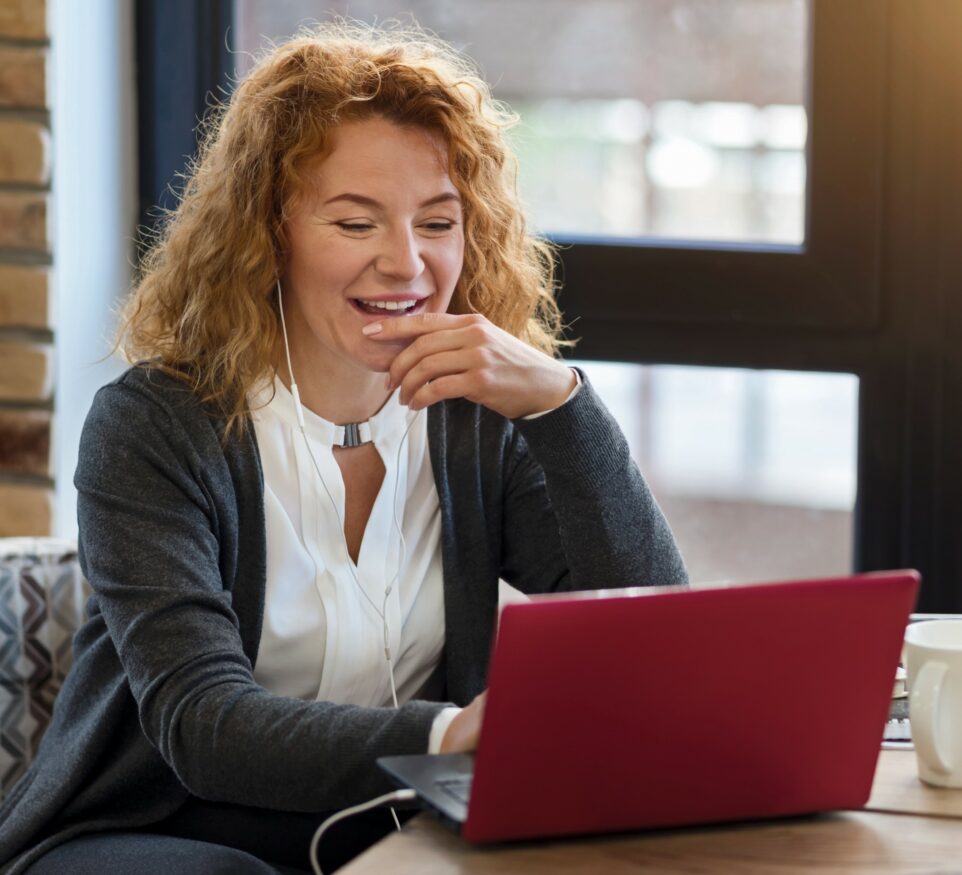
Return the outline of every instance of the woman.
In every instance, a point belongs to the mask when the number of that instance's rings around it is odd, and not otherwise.
[[[420,33],[366,31],[337,24],[291,41],[266,56],[239,86],[209,135],[177,209],[153,251],[121,325],[124,350],[137,365],[99,392],[85,426],[77,475],[81,562],[94,591],[69,675],[37,759],[0,811],[0,856],[12,872],[264,872],[306,870],[309,838],[324,814],[373,797],[388,789],[374,764],[378,755],[471,750],[477,745],[499,577],[528,593],[686,580],[681,558],[616,426],[584,378],[557,358],[559,317],[553,301],[549,251],[526,233],[502,132],[509,120],[462,58]],[[322,845],[326,872],[389,828],[388,815],[379,811]]]

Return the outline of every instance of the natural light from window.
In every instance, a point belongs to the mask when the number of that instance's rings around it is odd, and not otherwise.
[[[522,119],[510,136],[521,160],[520,190],[538,231],[558,237],[648,237],[690,240],[796,245],[804,241],[807,123],[805,104],[809,0],[621,0],[593,4],[574,0],[475,0],[458,4],[443,0],[344,0],[340,2],[235,0],[236,71],[243,74],[266,39],[283,39],[302,25],[340,13],[368,23],[394,18],[417,21],[467,52],[478,64],[497,97],[510,105]]]
[[[852,562],[852,519],[856,495],[858,380],[854,375],[671,366],[647,366],[597,362],[579,363],[623,429],[633,453],[675,531],[694,582],[721,580],[740,582],[849,573]]]

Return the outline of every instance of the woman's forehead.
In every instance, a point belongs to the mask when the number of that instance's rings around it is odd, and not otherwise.
[[[350,191],[363,194],[371,190],[405,191],[430,197],[446,192],[457,193],[448,173],[446,145],[438,134],[421,127],[398,125],[380,118],[343,123],[333,130],[328,154],[311,170],[318,193],[323,198],[336,196],[345,185],[351,185]]]

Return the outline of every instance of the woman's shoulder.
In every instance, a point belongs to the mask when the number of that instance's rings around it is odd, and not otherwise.
[[[98,394],[113,399],[124,397],[140,398],[145,405],[150,403],[178,408],[195,409],[199,412],[207,408],[193,389],[189,375],[151,361],[136,362],[99,390]]]
[[[95,422],[126,431],[149,425],[167,430],[174,425],[187,432],[208,434],[220,431],[220,417],[195,393],[187,379],[151,362],[138,362],[96,392],[87,423]]]
[[[161,470],[167,476],[193,478],[202,470],[208,481],[229,486],[238,471],[255,483],[259,478],[259,464],[252,429],[226,435],[223,418],[210,410],[184,380],[155,368],[135,365],[97,391],[81,434],[75,483],[115,490],[119,479],[125,479],[138,488]]]
[[[158,400],[177,400],[182,402],[186,396],[194,394],[189,384],[189,378],[186,373],[181,374],[174,369],[149,360],[136,362],[104,387],[117,386],[128,388]]]

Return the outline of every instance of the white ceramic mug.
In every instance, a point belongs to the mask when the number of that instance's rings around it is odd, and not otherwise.
[[[913,623],[906,629],[905,644],[907,683],[910,691],[909,708],[912,736],[916,753],[920,778],[927,783],[947,787],[962,787],[962,618]]]

